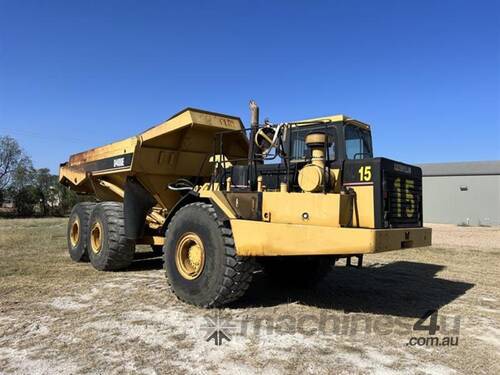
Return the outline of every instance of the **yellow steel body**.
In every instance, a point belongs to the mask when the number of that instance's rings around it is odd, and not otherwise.
[[[322,182],[315,173],[304,172],[302,178],[304,186],[314,192],[290,193],[286,191],[286,185],[282,185],[279,191],[265,191],[260,180],[259,191],[262,195],[262,221],[240,219],[217,183],[211,184],[207,183],[214,167],[214,161],[219,160],[246,158],[248,150],[248,141],[243,132],[235,132],[224,136],[224,155],[215,155],[211,163],[209,158],[215,151],[213,141],[217,132],[243,129],[240,118],[193,109],[186,109],[168,120],[133,137],[71,156],[68,162],[61,165],[59,178],[62,183],[79,193],[95,194],[99,200],[123,201],[123,187],[128,176],[133,176],[146,188],[157,201],[157,205],[145,220],[152,229],[162,227],[166,215],[179,199],[180,193],[166,189],[167,184],[181,178],[201,176],[200,185],[194,187],[200,199],[209,200],[221,210],[230,222],[238,256],[308,255],[346,255],[370,253],[431,245],[431,228],[374,229],[374,188],[372,183],[348,185],[356,193],[350,196],[340,193],[339,169],[332,169],[332,192],[327,194],[321,193]],[[131,155],[131,161],[128,166],[88,170],[88,164],[126,155]],[[300,126],[305,126],[309,123],[344,121],[369,130],[368,125],[342,115],[305,120]],[[192,246],[181,254],[189,254],[178,259],[185,264],[189,261],[196,265],[203,265],[198,247]],[[139,239],[137,243],[160,245],[165,241],[163,237],[156,235]],[[100,228],[95,227],[94,241],[91,245],[92,251],[98,252],[102,244]],[[186,271],[187,277],[197,276],[198,268]]]
[[[60,166],[59,181],[78,193],[93,194],[100,200],[122,201],[123,197],[117,189],[110,188],[111,184],[122,189],[128,176],[134,176],[154,197],[162,209],[170,209],[180,199],[180,194],[165,188],[167,184],[180,178],[199,177],[206,180],[212,173],[214,166],[208,159],[214,151],[214,139],[217,133],[242,129],[243,125],[240,119],[232,116],[188,108],[162,123],[136,136],[71,156],[69,161]],[[224,156],[231,159],[246,158],[248,150],[248,139],[241,131],[224,135]],[[132,158],[130,165],[88,171],[89,163],[98,163],[111,158],[119,158],[130,153]]]
[[[230,221],[238,256],[245,256],[310,255],[344,255],[363,254],[395,250],[406,248],[427,246],[431,245],[431,228],[376,229],[336,227],[313,225],[274,223],[259,222],[235,219]]]

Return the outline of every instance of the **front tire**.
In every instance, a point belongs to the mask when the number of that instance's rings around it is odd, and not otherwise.
[[[164,265],[168,282],[173,293],[182,301],[204,308],[219,307],[232,302],[243,296],[250,284],[253,272],[253,260],[248,257],[237,257],[231,229],[221,221],[212,204],[197,202],[182,207],[175,215],[169,225],[166,234],[164,250]]]
[[[127,268],[132,262],[135,250],[135,244],[125,237],[124,221],[123,204],[116,202],[103,202],[96,205],[90,216],[88,238],[88,252],[90,261],[94,268],[107,271]]]
[[[83,262],[88,261],[87,243],[87,239],[89,228],[89,223],[90,215],[96,204],[92,202],[82,202],[75,205],[72,210],[68,221],[67,234],[68,251],[72,260],[76,262]]]

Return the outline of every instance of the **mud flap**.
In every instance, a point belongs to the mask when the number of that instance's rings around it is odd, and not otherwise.
[[[125,238],[132,240],[136,240],[142,237],[143,235],[146,217],[150,209],[156,204],[156,200],[151,195],[134,177],[128,177],[125,184],[124,205]]]

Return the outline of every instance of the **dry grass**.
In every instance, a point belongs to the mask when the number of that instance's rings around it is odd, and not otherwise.
[[[35,220],[0,220],[0,373],[226,373],[333,373],[500,373],[498,354],[500,347],[499,286],[500,228],[461,228],[446,226],[435,226],[436,247],[387,253],[366,257],[364,270],[338,267],[322,285],[314,290],[284,289],[272,284],[262,275],[256,275],[256,281],[246,297],[236,305],[221,311],[222,317],[235,326],[230,332],[233,340],[220,346],[205,341],[205,316],[215,314],[179,303],[167,290],[159,258],[150,258],[146,248],[141,250],[130,269],[123,272],[106,273],[94,271],[89,265],[72,263],[66,253],[65,219],[39,219]],[[426,310],[439,309],[440,318],[460,317],[459,345],[455,347],[416,347],[406,345],[411,335],[426,336],[425,332],[412,332],[412,325]],[[358,322],[358,332],[332,332],[335,318],[345,322]],[[318,334],[318,317],[326,317],[325,330]],[[274,331],[256,330],[259,322],[267,329],[272,319]],[[305,321],[298,329],[287,318]],[[366,324],[387,329],[364,330]],[[436,337],[444,337],[443,326]]]

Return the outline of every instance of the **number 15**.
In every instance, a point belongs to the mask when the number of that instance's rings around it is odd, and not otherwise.
[[[360,181],[371,181],[372,177],[371,166],[361,166],[358,171],[360,177]]]

